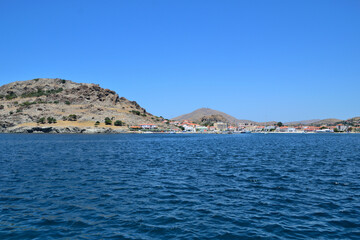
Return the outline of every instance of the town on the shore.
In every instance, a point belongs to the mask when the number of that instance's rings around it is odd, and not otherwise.
[[[332,126],[323,125],[323,126],[298,125],[296,126],[287,126],[280,122],[272,125],[259,125],[255,123],[247,123],[231,124],[223,122],[216,122],[212,124],[208,125],[203,125],[187,120],[180,121],[168,120],[164,119],[162,123],[166,124],[168,125],[168,129],[161,128],[154,124],[142,124],[135,126],[129,126],[130,130],[134,131],[145,132],[163,132],[186,133],[360,133],[360,125],[351,126],[344,124],[339,124]]]

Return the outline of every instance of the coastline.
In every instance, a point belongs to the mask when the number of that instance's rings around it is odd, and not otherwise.
[[[149,133],[154,134],[205,134],[236,135],[255,134],[307,134],[320,134],[324,135],[331,134],[359,134],[359,132],[331,132],[327,133],[305,132],[252,132],[250,133],[232,132],[174,132],[165,130],[163,131],[136,131],[130,130],[126,127],[104,126],[97,127],[93,127],[85,126],[87,127],[69,125],[71,126],[41,126],[32,124],[30,125],[19,125],[11,127],[5,128],[0,128],[0,134],[145,134]]]

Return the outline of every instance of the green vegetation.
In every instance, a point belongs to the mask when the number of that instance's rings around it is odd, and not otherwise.
[[[338,132],[340,131],[336,128],[334,128],[334,132]]]
[[[57,121],[54,117],[50,117],[44,118],[46,117],[42,117],[38,119],[37,122],[37,123],[41,124],[45,124],[46,122],[50,124],[55,123],[57,123]]]
[[[10,111],[9,114],[12,115],[13,113],[13,111]]]
[[[118,120],[117,119],[114,123],[115,126],[125,126],[125,122]]]
[[[36,81],[35,82],[39,81],[39,78],[36,78],[32,80]]]
[[[54,89],[48,90],[45,91],[39,88],[38,89],[38,90],[33,92],[25,93],[24,93],[20,96],[23,98],[34,97],[47,96],[53,94],[59,93],[59,92],[63,91],[63,88]]]
[[[70,121],[77,121],[78,117],[77,115],[73,114],[72,114],[68,116],[67,120]]]
[[[282,122],[278,122],[276,125],[279,127],[282,127],[283,125],[283,123]]]
[[[59,101],[55,101],[52,103],[56,104],[59,104]]]
[[[49,104],[54,103],[50,101],[48,102],[40,100],[38,102],[34,101],[35,102],[28,102],[30,101],[23,102],[20,104],[19,105],[19,106],[24,107],[28,107],[35,104]]]
[[[212,122],[205,122],[200,124],[203,124],[201,125],[208,127],[208,126],[212,126],[215,124]]]
[[[66,80],[65,79],[61,79],[61,83],[64,84],[66,83]]]
[[[37,123],[41,124],[45,124],[46,123],[45,118],[46,117],[40,117],[42,118],[38,119]]]
[[[112,125],[112,120],[108,117],[106,117],[105,120],[105,125]]]
[[[132,110],[130,112],[136,115],[140,115],[141,114],[140,111]]]
[[[11,100],[18,97],[17,96],[15,93],[12,92],[5,96],[5,97],[7,100]]]
[[[66,106],[67,105],[70,105],[71,104],[70,101],[65,101]]]
[[[77,115],[73,114],[70,115],[66,117],[67,116],[63,116],[62,119],[64,121],[77,121],[78,117]]]
[[[24,110],[22,108],[18,108],[16,111],[16,113],[22,112]]]
[[[97,120],[95,123],[95,126],[99,126],[100,124],[99,120],[98,122]]]
[[[36,102],[29,102],[28,101],[21,103],[20,106],[28,107],[29,106],[38,103]]]
[[[4,109],[4,105],[0,105],[0,110]]]
[[[48,117],[47,120],[47,121],[49,124],[56,123],[57,123],[57,120],[56,119],[52,117]]]

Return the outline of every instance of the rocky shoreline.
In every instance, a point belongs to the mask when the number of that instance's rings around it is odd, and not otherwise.
[[[129,133],[131,132],[123,129],[100,128],[93,128],[87,127],[83,128],[77,127],[43,127],[35,126],[37,127],[21,126],[23,127],[18,127],[4,128],[0,129],[0,133],[20,133],[24,134],[31,133],[39,134],[37,133],[59,134],[108,134],[125,133]]]

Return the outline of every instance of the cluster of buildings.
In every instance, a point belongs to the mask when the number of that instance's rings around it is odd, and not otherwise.
[[[356,127],[352,127],[341,124],[334,126],[323,126],[319,127],[311,126],[302,126],[304,125],[296,126],[278,126],[274,125],[268,126],[263,126],[250,123],[244,123],[236,125],[232,125],[227,123],[221,122],[217,122],[210,126],[206,126],[194,123],[188,120],[182,121],[170,121],[170,124],[177,126],[181,128],[183,132],[205,132],[209,133],[214,132],[243,132],[265,132],[288,133],[315,133],[338,132],[360,132],[360,126]]]
[[[337,132],[347,132],[354,131],[358,130],[360,133],[360,127],[351,127],[341,124],[339,124],[335,126],[322,126],[318,127],[314,126],[308,126],[304,125],[296,126],[256,126],[254,131],[255,132],[261,132],[266,131],[270,132],[291,133],[316,133]]]
[[[183,132],[209,132],[213,132],[236,131],[240,131],[243,129],[239,126],[233,126],[233,125],[221,122],[217,122],[212,125],[206,126],[199,124],[193,123],[193,122],[189,120],[186,120],[182,121],[170,121],[170,125],[173,125],[181,128]]]
[[[195,123],[189,120],[179,121],[164,120],[163,123],[168,125],[168,130],[161,130],[157,125],[153,124],[142,124],[135,126],[130,126],[130,130],[153,131],[169,131],[173,132],[204,133],[221,133],[225,132],[234,133],[264,133],[268,132],[281,133],[320,133],[343,132],[360,132],[360,126],[349,126],[342,124],[338,124],[334,126],[319,126],[321,127],[301,125],[297,126],[283,126],[271,125],[265,126],[259,125],[252,123],[241,123],[237,125],[220,122],[216,122],[210,125],[203,125]]]
[[[129,127],[130,129],[135,130],[153,130],[158,129],[158,126],[153,124],[139,124],[141,125],[131,126]]]

